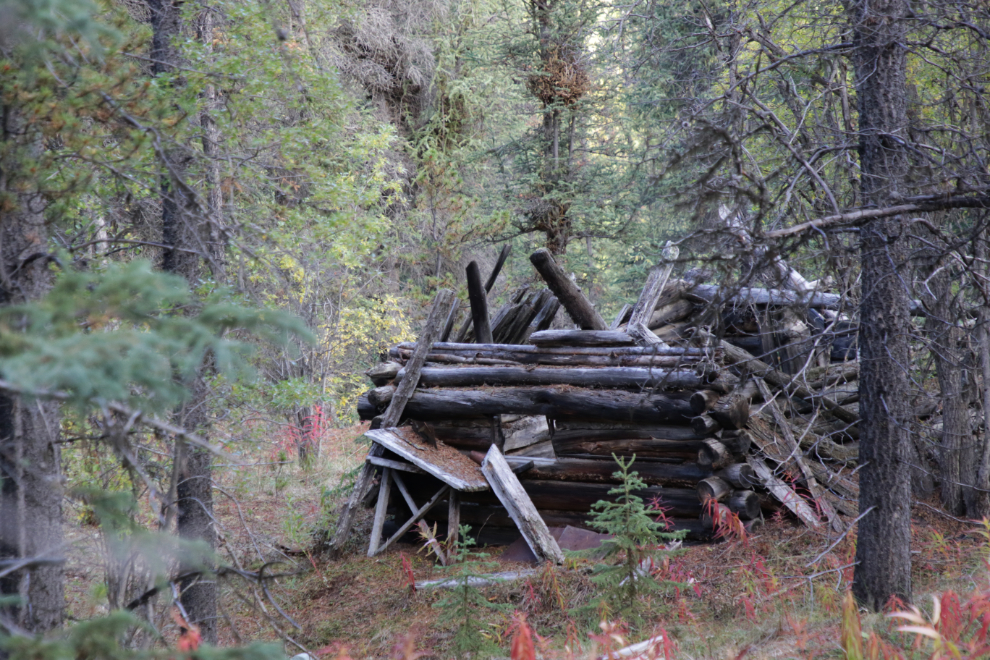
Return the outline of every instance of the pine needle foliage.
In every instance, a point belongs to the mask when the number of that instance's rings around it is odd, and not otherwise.
[[[457,627],[452,642],[451,650],[455,657],[487,657],[501,653],[500,648],[482,633],[485,626],[483,618],[486,613],[510,611],[513,605],[492,603],[475,584],[499,564],[487,560],[488,554],[470,551],[476,540],[468,536],[471,527],[462,525],[459,532],[458,539],[450,553],[450,570],[456,571],[457,586],[447,591],[448,595],[433,605],[442,609],[441,622]]]
[[[601,590],[602,598],[580,609],[587,611],[592,607],[600,614],[607,611],[612,619],[620,618],[633,627],[642,625],[642,597],[661,589],[665,585],[652,577],[653,568],[658,565],[660,556],[671,552],[660,548],[660,543],[682,539],[684,532],[666,532],[664,524],[655,521],[656,513],[636,493],[648,488],[636,472],[630,469],[636,457],[625,459],[612,455],[620,469],[612,475],[620,483],[608,493],[616,497],[614,501],[602,500],[593,505],[591,526],[610,536],[595,553],[603,561],[596,566],[592,581]]]

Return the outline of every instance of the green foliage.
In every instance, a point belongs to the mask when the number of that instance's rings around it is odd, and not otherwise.
[[[604,594],[598,603],[579,608],[588,611],[592,606],[600,610],[607,608],[613,618],[621,618],[634,627],[643,624],[643,597],[659,590],[663,586],[652,575],[659,556],[668,552],[658,548],[660,541],[673,541],[684,537],[682,532],[664,532],[664,525],[655,520],[656,512],[651,512],[642,498],[634,493],[647,487],[635,471],[629,471],[636,457],[625,460],[613,455],[620,468],[613,476],[621,483],[608,492],[616,497],[615,501],[600,501],[594,504],[591,525],[604,533],[611,535],[594,553],[607,562],[597,565],[592,580]]]
[[[63,392],[71,403],[83,408],[115,401],[153,411],[167,410],[186,398],[183,382],[191,379],[209,356],[220,371],[244,375],[251,345],[233,338],[240,332],[284,344],[290,336],[309,337],[309,333],[299,320],[280,312],[255,310],[235,304],[217,293],[201,304],[193,299],[183,278],[154,272],[148,262],[136,261],[125,264],[111,264],[104,274],[71,270],[61,273],[50,293],[38,302],[0,308],[0,373],[10,384],[27,392]]]
[[[488,554],[469,551],[476,541],[467,535],[471,527],[462,525],[455,546],[449,553],[449,559],[452,563],[447,569],[456,573],[457,586],[446,591],[447,595],[433,606],[442,609],[441,621],[456,628],[452,642],[452,650],[456,657],[486,657],[499,652],[499,648],[482,633],[485,624],[482,617],[487,613],[512,610],[512,604],[499,604],[490,602],[479,588],[472,585],[472,579],[481,578],[498,566],[497,562],[486,561]]]
[[[179,658],[196,658],[200,660],[284,660],[284,654],[279,645],[258,643],[238,648],[219,648],[204,646],[192,653],[176,651],[168,648],[140,649],[131,648],[124,643],[126,633],[135,627],[144,628],[148,626],[128,612],[116,611],[107,616],[79,623],[52,637],[7,636],[0,632],[0,648],[10,660],[175,660]]]

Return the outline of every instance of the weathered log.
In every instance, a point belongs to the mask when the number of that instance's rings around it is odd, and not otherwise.
[[[634,338],[624,332],[605,330],[547,330],[534,333],[529,337],[529,342],[539,347],[573,347],[630,346],[635,343]]]
[[[444,326],[438,339],[441,342],[445,342],[449,340],[451,334],[458,315],[460,300],[455,297],[451,308]]]
[[[360,421],[367,421],[373,419],[378,413],[378,408],[370,402],[369,395],[370,391],[359,396],[356,407]]]
[[[698,284],[684,294],[709,303],[718,301],[744,307],[749,305],[798,306],[811,307],[827,309],[839,309],[843,297],[837,294],[819,293],[814,292],[802,293],[792,291],[751,287],[728,288],[717,285]]]
[[[716,473],[716,475],[738,489],[747,489],[759,484],[755,472],[749,464],[745,463],[737,463],[728,466]]]
[[[478,367],[423,368],[420,379],[420,387],[536,386],[563,385],[591,388],[616,389],[692,389],[702,387],[714,379],[715,373],[699,373],[695,370],[671,370],[633,367],[561,368],[488,367]]]
[[[555,441],[564,442],[579,440],[602,442],[630,439],[689,440],[700,440],[706,436],[697,436],[689,425],[632,425],[613,423],[571,422],[556,420],[552,437]]]
[[[695,305],[691,302],[685,299],[679,299],[671,303],[661,306],[654,310],[647,324],[649,328],[654,329],[683,320],[692,314],[695,310]]]
[[[482,285],[480,272],[477,262],[471,261],[466,268],[467,278],[467,284],[473,327],[476,340],[480,343],[493,343],[493,339],[487,301],[487,293]]]
[[[508,387],[483,390],[420,389],[412,396],[407,407],[409,415],[424,420],[506,414],[543,415],[555,418],[591,418],[642,423],[658,423],[688,424],[692,416],[688,402],[651,392],[638,393],[609,390],[602,391],[569,389],[561,386],[538,388]]]
[[[699,465],[717,470],[729,464],[732,458],[732,454],[722,442],[713,438],[709,438],[702,441],[701,445],[698,451],[697,460]]]
[[[608,493],[615,487],[609,484],[597,484],[557,481],[521,480],[521,484],[537,509],[567,510],[574,511],[590,511],[594,503],[604,500],[615,501],[617,496]],[[658,497],[662,505],[668,509],[668,514],[674,516],[692,517],[700,514],[702,507],[695,488],[673,488],[653,486],[634,493],[648,502]],[[464,493],[464,502],[472,501],[484,504],[492,504],[497,501],[492,493]]]
[[[731,491],[731,486],[727,482],[716,476],[710,476],[698,482],[696,489],[699,497],[702,503],[706,503],[710,500],[720,501],[728,497]]]
[[[579,287],[570,279],[554,260],[550,252],[545,249],[539,249],[530,256],[530,260],[548,286],[576,324],[584,330],[607,330],[608,326],[591,303],[584,295]]]
[[[695,414],[700,415],[712,408],[719,399],[721,395],[713,390],[699,390],[691,395],[689,402],[692,410]]]
[[[370,390],[367,394],[368,400],[370,404],[380,408],[388,404],[391,400],[396,390],[396,385],[386,385]]]
[[[750,379],[742,385],[717,401],[708,414],[724,428],[729,429],[743,429],[750,416],[750,401],[760,392],[754,380]]]
[[[653,313],[667,283],[673,267],[673,261],[678,257],[678,249],[668,242],[663,254],[663,259],[666,263],[651,269],[644,287],[630,316],[626,331],[639,345],[648,346],[666,346],[664,342],[652,332],[648,325]]]
[[[632,310],[632,305],[625,303],[622,307],[613,320],[609,328],[611,330],[618,330],[621,325],[625,322]]]
[[[554,436],[552,442],[556,456],[610,456],[614,455],[627,457],[672,459],[677,458],[687,461],[695,460],[702,445],[700,440],[681,441],[651,438],[598,441],[578,439],[564,442]]]
[[[713,434],[719,431],[722,427],[713,418],[707,415],[699,415],[691,418],[691,426],[697,436],[702,437]]]
[[[377,386],[382,386],[387,384],[394,379],[402,367],[398,362],[390,361],[391,362],[380,363],[367,370],[365,373],[372,381]]]
[[[757,457],[747,457],[747,462],[751,465],[762,484],[780,502],[808,526],[814,529],[820,529],[822,525],[818,516],[814,511],[788,484],[776,477],[763,460]]]
[[[616,463],[612,460],[598,460],[563,458],[552,460],[534,460],[533,467],[521,474],[522,478],[536,480],[573,481],[588,483],[619,483]],[[693,486],[700,480],[712,475],[711,470],[694,463],[684,463],[675,465],[636,461],[634,469],[643,481],[650,485],[681,486]]]
[[[512,244],[506,244],[501,248],[498,258],[485,284],[485,290],[488,294],[492,289],[512,250]]]
[[[692,347],[639,347],[631,344],[620,346],[584,346],[562,347],[503,344],[480,344],[448,342],[434,344],[430,351],[453,354],[467,354],[472,356],[489,357],[500,357],[500,352],[564,355],[594,355],[607,356],[624,355],[691,356],[704,357],[713,356],[717,358],[721,355],[717,349],[711,349]],[[396,345],[392,350],[415,350],[417,342],[403,342]],[[575,333],[591,336],[600,336],[595,333],[583,331],[563,331],[569,333]]]
[[[735,430],[731,431],[722,431],[719,439],[729,450],[733,456],[741,456],[748,453],[753,443],[752,437],[747,430]]]
[[[431,352],[427,363],[433,367],[439,364],[484,365],[513,365],[536,364],[548,366],[623,367],[690,368],[699,363],[703,358],[693,355],[681,356],[618,355],[595,355],[519,352],[504,351],[492,354],[500,357],[473,356],[463,352],[454,354]],[[392,349],[391,356],[401,361],[406,360],[411,353],[404,349]],[[718,389],[728,391],[732,389],[719,386]],[[722,372],[718,372],[721,380]]]
[[[760,499],[754,491],[750,490],[736,490],[731,493],[728,500],[728,505],[730,510],[738,515],[741,520],[751,520],[758,519],[761,514],[761,508]]]
[[[534,333],[548,329],[559,311],[561,304],[553,294],[548,291],[545,302],[524,332],[518,337],[518,343],[528,342],[529,337]]]

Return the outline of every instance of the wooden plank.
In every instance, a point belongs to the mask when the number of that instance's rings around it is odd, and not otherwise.
[[[746,460],[755,472],[758,478],[774,497],[792,512],[809,527],[816,530],[821,528],[821,522],[816,514],[802,498],[782,480],[776,477],[763,460],[757,457],[749,456]]]
[[[716,373],[711,371],[699,373],[696,369],[676,369],[629,367],[572,368],[495,366],[467,366],[463,367],[423,367],[420,382],[420,387],[538,386],[561,385],[605,389],[698,389],[708,385],[714,380]],[[368,394],[373,404],[380,395],[377,388]]]
[[[609,329],[614,331],[619,329],[619,327],[624,321],[627,315],[630,311],[632,306],[627,303],[623,305],[623,306],[615,317],[610,325]]]
[[[419,507],[409,492],[405,483],[399,473],[393,471],[392,475],[392,479],[398,488],[411,512],[417,511]]]
[[[368,431],[364,434],[378,444],[397,454],[422,470],[458,490],[468,492],[488,490],[488,485],[476,464],[453,448],[440,444],[436,450],[421,440],[417,445],[413,430],[404,428],[399,434],[396,429],[381,429]]]
[[[386,411],[381,418],[381,426],[387,428],[396,426],[419,380],[420,371],[433,344],[439,336],[453,303],[453,292],[442,288],[438,293],[412,356],[406,365],[406,375],[399,383]],[[356,481],[350,497],[342,510],[332,544],[331,555],[338,556],[350,532],[355,510],[371,486],[376,467],[371,463],[366,461]],[[382,445],[373,443],[368,457],[381,457],[383,452]]]
[[[387,467],[393,470],[415,473],[423,473],[424,471],[420,468],[412,464],[402,462],[375,456],[376,457],[369,456],[367,460],[373,464],[382,467]]]
[[[448,547],[451,548],[451,555],[454,556],[453,548],[459,537],[460,516],[461,508],[461,496],[458,491],[452,490],[448,498],[448,532],[447,537]]]
[[[409,520],[400,527],[398,531],[376,550],[373,556],[379,554],[388,548],[394,542],[401,537],[407,532],[433,508],[449,490],[451,487],[445,484],[431,499],[418,510],[413,515]]]
[[[482,465],[482,470],[493,490],[516,524],[533,553],[538,559],[551,561],[557,564],[562,564],[564,560],[563,554],[526,492],[497,447],[492,446],[489,450]]]
[[[383,471],[378,500],[369,543],[368,556],[371,557],[375,555],[381,540],[381,536],[387,512],[389,501],[392,472],[390,468],[386,467]]]
[[[639,345],[664,347],[668,345],[655,335],[649,326],[654,311],[670,276],[673,266],[673,261],[678,257],[678,250],[669,240],[663,252],[663,264],[651,269],[644,287],[630,317],[626,331]]]
[[[548,286],[576,324],[583,329],[590,330],[607,330],[608,326],[589,300],[584,295],[581,290],[566,274],[554,260],[550,252],[545,249],[539,249],[530,256],[530,260]]]

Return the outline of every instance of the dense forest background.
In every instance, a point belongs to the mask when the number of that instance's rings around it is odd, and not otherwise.
[[[217,566],[212,510],[221,457],[265,455],[273,465],[316,463],[321,432],[353,425],[366,371],[397,341],[413,340],[438,287],[464,293],[465,266],[472,260],[489,271],[503,245],[515,250],[491,294],[497,304],[538,277],[523,256],[545,246],[607,319],[635,298],[669,240],[682,246],[676,270],[729,286],[795,284],[839,292],[861,326],[864,510],[880,507],[860,531],[865,567],[855,595],[876,609],[892,595],[910,598],[910,501],[934,496],[950,515],[977,518],[990,514],[990,364],[985,209],[988,203],[987,8],[960,1],[853,3],[697,0],[684,2],[568,0],[146,0],[2,0],[0,4],[0,433],[0,482],[0,591],[31,601],[0,601],[6,631],[45,631],[62,626],[64,577],[57,549],[64,547],[64,512],[102,522],[109,540],[158,533],[178,539],[162,559],[106,578],[111,609],[134,601],[171,570],[189,617],[215,642],[217,587],[197,578]],[[922,437],[906,421],[924,396],[945,410],[939,426]],[[323,486],[322,530],[331,523],[343,477]]]

